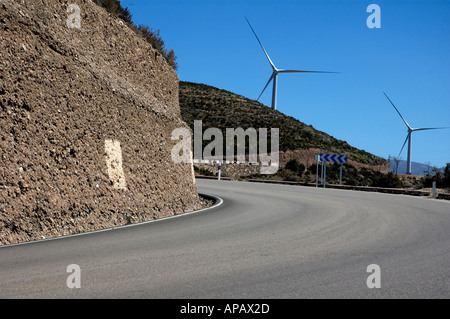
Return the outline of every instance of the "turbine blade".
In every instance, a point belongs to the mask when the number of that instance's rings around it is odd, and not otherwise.
[[[249,21],[246,17],[245,18],[251,29],[256,38],[265,54],[271,66],[275,71],[276,69],[276,68],[274,64],[270,58],[267,52],[263,46],[256,33]]]
[[[273,80],[274,76],[274,74],[272,74],[264,88],[258,98],[257,100],[258,102],[260,98],[268,86],[271,81]]]
[[[386,94],[387,93],[383,92],[386,97],[395,109],[401,118],[404,122],[406,126],[407,126],[409,130],[413,130],[412,129],[411,127],[403,117],[399,111],[395,106],[393,103]]]
[[[400,156],[407,142],[411,135],[411,133],[408,133],[408,134],[402,147],[399,153],[398,159],[399,157],[400,159]]]
[[[341,73],[339,72],[323,71],[314,71],[298,70],[287,70],[281,69],[283,70],[278,70],[279,73]]]
[[[413,131],[418,131],[431,130],[446,129],[450,129],[450,127],[439,127],[437,128],[419,128],[411,130]]]

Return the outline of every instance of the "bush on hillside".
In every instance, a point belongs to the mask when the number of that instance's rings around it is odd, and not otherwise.
[[[112,15],[121,19],[128,24],[132,24],[132,16],[128,9],[129,8],[123,8],[121,5],[119,0],[93,0],[93,2],[102,7],[106,9]]]
[[[302,164],[297,161],[299,160],[293,159],[289,161],[286,163],[285,168],[297,174],[297,175],[301,177],[305,169],[305,166]]]
[[[160,36],[160,30],[153,31],[150,27],[141,24],[138,28],[140,35],[150,43],[152,47],[161,53],[168,63],[171,66],[175,69],[177,69],[176,58],[175,53],[173,49],[167,49],[163,40]]]
[[[422,186],[426,188],[431,188],[432,186],[433,181],[436,181],[436,184],[438,188],[445,188],[450,189],[450,163],[447,163],[445,169],[444,167],[444,172],[442,172],[438,170],[434,170],[434,175],[427,175],[421,179]]]
[[[165,48],[165,44],[160,35],[160,30],[153,31],[150,27],[143,25],[136,27],[132,21],[132,16],[128,8],[123,8],[121,5],[119,0],[93,0],[96,4],[104,8],[112,15],[123,20],[124,22],[128,24],[130,28],[149,42],[152,46],[156,50],[161,53],[166,60],[168,64],[176,70],[177,66],[175,53],[173,49],[169,49]]]

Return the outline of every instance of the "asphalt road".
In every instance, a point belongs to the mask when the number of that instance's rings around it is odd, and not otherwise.
[[[405,196],[281,185],[205,180],[197,180],[199,192],[220,196],[224,201],[222,205],[210,210],[157,222],[60,239],[0,248],[0,298],[246,298],[450,298],[450,202]],[[80,268],[80,288],[69,289],[67,266],[76,263]],[[372,274],[366,271],[370,264],[379,265],[381,288],[368,289],[367,278]]]

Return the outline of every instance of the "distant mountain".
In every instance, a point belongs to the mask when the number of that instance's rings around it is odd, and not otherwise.
[[[221,129],[224,135],[226,128],[267,128],[269,132],[271,128],[280,128],[280,151],[303,149],[321,149],[327,152],[346,155],[353,160],[363,164],[377,165],[388,162],[387,160],[351,146],[345,141],[339,140],[325,133],[315,129],[310,125],[305,124],[294,118],[272,109],[258,102],[225,90],[206,85],[187,82],[180,82],[180,92],[179,97],[182,119],[193,129],[195,120],[202,120],[204,129],[212,127]]]
[[[433,166],[421,163],[415,162],[411,162],[411,171],[412,175],[424,176],[428,174],[433,174]],[[402,159],[399,163],[397,171],[398,174],[405,174],[406,172],[407,165],[407,161],[403,160]],[[395,173],[395,163],[391,158],[390,167],[390,171]],[[439,168],[439,170],[443,171],[443,168]]]

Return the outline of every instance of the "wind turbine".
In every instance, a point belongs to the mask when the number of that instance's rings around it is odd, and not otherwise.
[[[276,110],[277,106],[277,90],[278,74],[283,73],[336,73],[338,72],[315,71],[293,70],[278,69],[273,63],[258,37],[255,31],[247,18],[245,17],[246,20],[254,34],[270,64],[272,68],[273,72],[263,90],[257,99],[258,101],[272,80],[273,80],[272,101],[272,109]]]
[[[447,129],[450,127],[429,128],[412,128],[404,118],[385,92],[383,92],[386,97],[395,109],[407,127],[407,129],[408,133],[404,143],[400,151],[399,155],[399,157],[402,152],[407,142],[408,142],[407,164],[407,169],[406,174],[411,175],[411,143],[412,133],[418,131],[432,130],[441,129]]]

